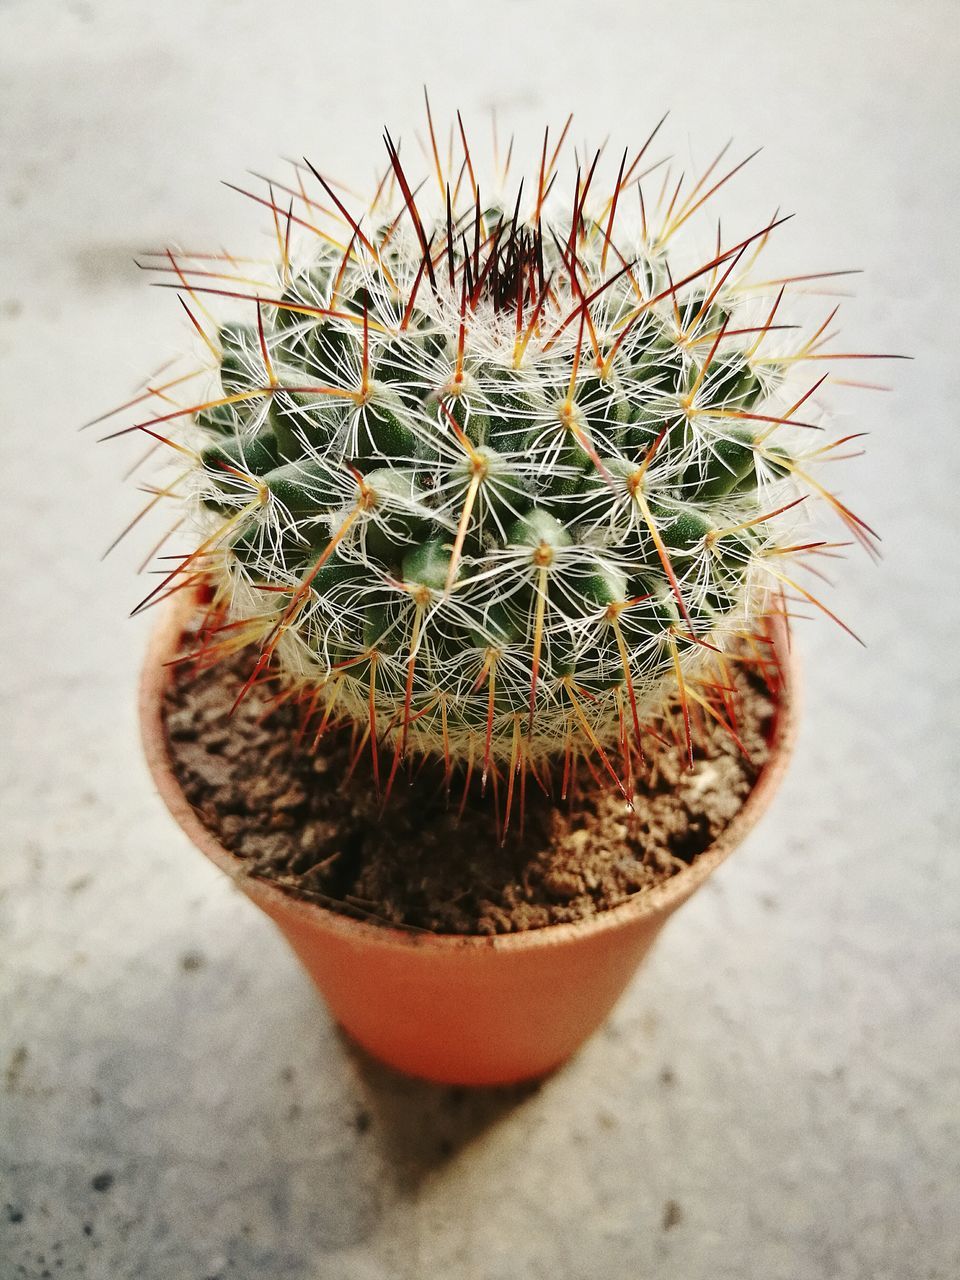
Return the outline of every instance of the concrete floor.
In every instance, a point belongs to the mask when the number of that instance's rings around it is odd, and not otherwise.
[[[951,1280],[960,1275],[960,924],[957,593],[958,377],[958,31],[955,3],[639,4],[489,3],[472,7],[234,3],[8,0],[0,6],[2,488],[4,857],[0,863],[0,1280],[51,1276],[114,1280],[365,1280],[661,1277],[678,1280]],[[139,754],[132,696],[148,624],[125,621],[138,592],[135,546],[101,566],[97,556],[136,506],[119,480],[126,456],[76,434],[74,425],[119,398],[183,336],[174,300],[148,288],[130,263],[133,252],[170,240],[257,246],[264,220],[216,182],[306,150],[335,172],[365,177],[385,120],[409,132],[426,78],[438,110],[478,119],[491,103],[530,141],[573,106],[581,134],[633,142],[668,105],[674,110],[670,146],[703,157],[732,133],[744,150],[767,146],[723,208],[800,211],[784,238],[784,263],[798,270],[853,265],[867,269],[845,311],[849,341],[918,357],[889,371],[891,396],[838,391],[839,412],[870,432],[869,453],[843,486],[886,537],[880,569],[854,558],[839,569],[841,611],[870,641],[865,653],[822,620],[801,629],[808,706],[794,769],[760,830],[675,922],[603,1033],[571,1065],[534,1091],[467,1095],[392,1078],[345,1046],[273,929],[191,850],[154,795]]]

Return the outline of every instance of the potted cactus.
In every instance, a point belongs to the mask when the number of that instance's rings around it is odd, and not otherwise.
[[[267,262],[169,252],[151,262],[181,295],[202,357],[146,388],[157,410],[132,426],[170,453],[175,471],[150,489],[150,507],[171,501],[199,537],[186,553],[162,543],[161,575],[141,608],[171,599],[146,667],[141,700],[147,756],[162,794],[189,835],[278,923],[348,1032],[378,1057],[417,1076],[464,1083],[494,1083],[539,1075],[564,1060],[604,1018],[665,919],[734,848],[764,806],[786,761],[793,719],[793,682],[785,635],[791,599],[820,603],[801,573],[832,544],[795,531],[803,498],[825,499],[855,540],[873,550],[873,532],[829,491],[819,474],[844,448],[825,434],[817,400],[826,336],[784,318],[788,279],[760,280],[754,263],[782,217],[728,242],[713,231],[706,255],[683,248],[684,235],[737,167],[686,182],[650,152],[659,128],[602,183],[599,154],[560,176],[566,128],[522,184],[510,176],[511,153],[480,175],[459,116],[448,147],[439,146],[428,110],[427,178],[409,172],[389,134],[384,172],[366,209],[307,162],[252,197],[268,211],[276,247]],[[457,915],[426,916],[373,896],[368,867],[389,845],[398,895],[423,893],[422,849],[462,872]],[[553,874],[542,910],[527,867],[539,847],[561,839],[584,860]],[[683,846],[651,854],[650,798],[682,811]],[[604,899],[585,865],[602,843],[620,889]],[[504,850],[510,891],[488,884],[487,849]],[[702,817],[719,790],[719,825]],[[461,904],[484,901],[482,926]]]

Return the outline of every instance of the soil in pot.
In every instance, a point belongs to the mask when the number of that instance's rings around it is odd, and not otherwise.
[[[248,652],[202,670],[188,663],[174,665],[163,705],[172,767],[190,803],[225,847],[247,864],[250,874],[268,879],[287,892],[364,919],[440,933],[494,934],[571,922],[608,909],[678,873],[714,842],[742,805],[767,757],[775,704],[760,677],[747,666],[736,664],[737,733],[746,755],[723,727],[706,718],[698,726],[694,766],[688,769],[684,746],[657,746],[655,769],[634,780],[633,812],[615,790],[599,788],[583,766],[565,801],[548,797],[529,779],[526,785],[522,834],[516,802],[506,840],[501,839],[493,796],[482,794],[478,777],[464,793],[463,779],[455,777],[448,798],[440,766],[399,773],[386,806],[378,795],[367,750],[357,755],[349,732],[327,732],[312,751],[301,733],[302,714],[294,705],[276,703],[276,685],[258,683],[230,714],[252,662]],[[666,740],[676,737],[676,725],[653,726]]]

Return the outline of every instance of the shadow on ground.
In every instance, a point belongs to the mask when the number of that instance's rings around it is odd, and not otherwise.
[[[548,1081],[538,1080],[503,1087],[473,1088],[441,1085],[406,1077],[379,1063],[354,1043],[338,1028],[337,1039],[352,1065],[363,1100],[354,1120],[360,1132],[371,1131],[379,1145],[384,1159],[403,1190],[411,1190],[428,1174],[437,1170],[537,1095]]]

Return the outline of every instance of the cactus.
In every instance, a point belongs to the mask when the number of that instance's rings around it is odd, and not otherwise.
[[[691,712],[732,725],[724,654],[735,646],[765,663],[762,616],[787,609],[787,593],[820,605],[788,564],[832,545],[795,537],[789,513],[803,496],[827,500],[856,539],[872,551],[875,536],[815,475],[836,454],[800,374],[825,358],[823,325],[810,336],[781,323],[787,280],[755,282],[755,257],[783,218],[690,261],[677,246],[689,221],[739,167],[683,185],[648,158],[655,132],[602,191],[596,158],[561,183],[558,145],[520,188],[503,171],[482,183],[460,124],[461,156],[444,171],[430,115],[430,176],[417,187],[387,134],[388,164],[369,208],[357,219],[336,187],[308,164],[255,198],[270,211],[278,250],[271,266],[169,253],[163,261],[215,365],[207,398],[168,402],[198,370],[150,389],[166,401],[141,429],[171,445],[186,469],[154,494],[187,504],[203,531],[198,548],[167,569],[148,604],[184,587],[209,586],[217,611],[204,639],[204,653],[258,645],[248,685],[276,669],[317,726],[350,720],[373,756],[390,749],[394,764],[418,752],[512,778],[521,764],[540,778],[551,760],[582,752],[623,783],[618,760],[644,741],[647,722],[673,704],[689,741]],[[212,327],[204,303],[229,298],[230,321]]]

